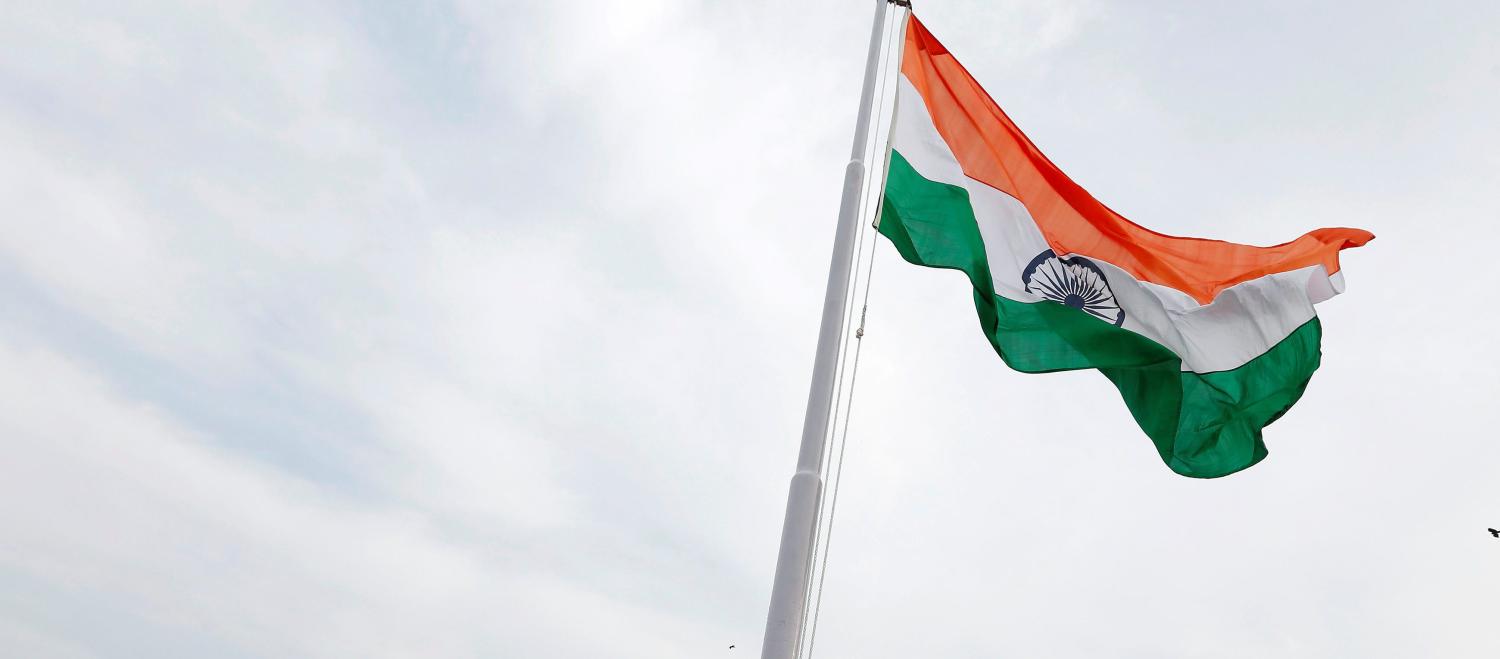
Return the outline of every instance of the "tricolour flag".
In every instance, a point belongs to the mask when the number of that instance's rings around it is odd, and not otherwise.
[[[1096,367],[1115,384],[1135,419],[1171,469],[1188,477],[1220,477],[1251,466],[1267,455],[1261,431],[1298,401],[1320,361],[1320,326],[1313,305],[1343,291],[1338,251],[1367,243],[1374,235],[1354,228],[1319,229],[1271,248],[1164,235],[1136,225],[1096,200],[1049,161],[925,27],[912,16],[906,32],[879,229],[912,264],[962,270],[971,281],[981,325],[994,348],[1012,369],[1035,373]]]

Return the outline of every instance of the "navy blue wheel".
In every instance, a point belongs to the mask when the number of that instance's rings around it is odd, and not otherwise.
[[[1026,291],[1038,296],[1084,312],[1094,317],[1118,326],[1122,324],[1125,314],[1118,304],[1101,269],[1091,261],[1082,257],[1058,258],[1052,250],[1047,250],[1035,257],[1021,274]]]

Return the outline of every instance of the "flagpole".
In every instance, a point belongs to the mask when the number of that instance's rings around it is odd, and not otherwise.
[[[821,474],[825,459],[824,448],[834,394],[836,358],[843,330],[843,313],[846,306],[860,200],[867,167],[863,160],[868,143],[874,91],[884,32],[887,0],[877,0],[850,161],[846,166],[840,207],[796,472],[792,477],[761,655],[762,659],[794,659],[798,651],[807,603],[807,587],[811,572],[813,541],[823,484]]]

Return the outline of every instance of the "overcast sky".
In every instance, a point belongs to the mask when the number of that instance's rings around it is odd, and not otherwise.
[[[789,2],[9,2],[0,15],[0,655],[11,657],[747,657],[758,651],[802,414],[871,11],[869,1]],[[1500,378],[1496,372],[1497,270],[1484,254],[1500,237],[1500,4],[1489,2],[1204,3],[918,0],[918,13],[1052,159],[1113,208],[1156,230],[1271,245],[1321,226],[1361,226],[1379,238],[1344,257],[1348,293],[1322,305],[1325,361],[1301,402],[1267,431],[1268,460],[1229,478],[1199,482],[1169,472],[1105,378],[1090,372],[1027,376],[1007,370],[983,338],[962,275],[908,266],[882,241],[818,641],[819,657],[1500,657],[1500,542],[1484,531],[1500,525]]]

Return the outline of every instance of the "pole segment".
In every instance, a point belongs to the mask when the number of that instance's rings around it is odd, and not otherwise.
[[[795,659],[807,602],[807,586],[813,562],[812,545],[823,484],[821,477],[826,433],[829,425],[834,392],[836,359],[843,332],[843,316],[851,270],[860,199],[866,168],[863,158],[868,142],[873,96],[884,31],[887,0],[877,0],[850,161],[846,164],[844,183],[799,454],[796,472],[792,477],[761,655],[762,659]]]

